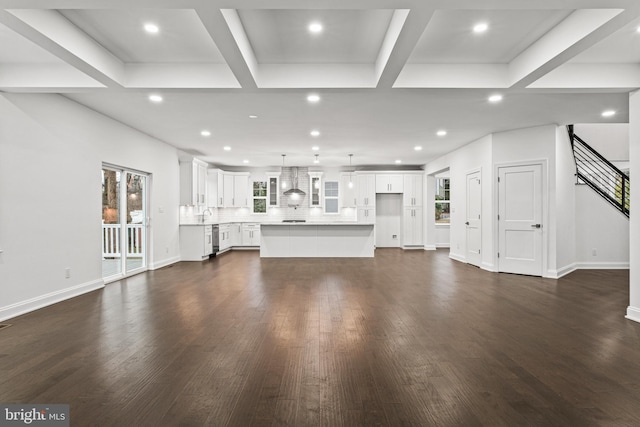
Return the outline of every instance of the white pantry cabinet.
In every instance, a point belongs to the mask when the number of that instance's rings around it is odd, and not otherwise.
[[[404,190],[403,203],[405,207],[410,207],[423,206],[423,174],[404,174]]]
[[[403,193],[403,189],[404,183],[403,175],[399,174],[376,174],[375,178],[376,184],[376,193]]]
[[[376,186],[376,174],[357,174],[356,178],[357,205],[360,207],[375,207],[376,197],[375,184]]]
[[[357,221],[360,223],[368,223],[372,224],[375,223],[376,217],[376,213],[375,208],[359,207],[357,213]]]
[[[403,224],[403,241],[402,243],[404,247],[419,246],[423,245],[423,212],[421,207],[404,207]]]

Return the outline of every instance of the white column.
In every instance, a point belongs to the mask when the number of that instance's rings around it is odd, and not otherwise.
[[[640,201],[638,190],[640,185],[640,90],[630,94],[629,113],[629,150],[631,187],[630,220],[630,301],[626,317],[640,323]]]
[[[436,238],[435,215],[435,195],[436,181],[434,175],[427,175],[425,180],[423,205],[424,207],[424,246],[425,250],[436,250]]]

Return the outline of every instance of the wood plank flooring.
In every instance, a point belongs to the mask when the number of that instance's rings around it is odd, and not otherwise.
[[[260,259],[257,252],[233,252],[203,263],[182,263],[110,284],[104,289],[11,320],[12,327],[0,330],[0,403],[70,403],[72,426],[605,426],[640,426],[640,325],[623,318],[628,302],[628,271],[578,271],[558,281],[532,277],[491,273],[450,260],[446,251],[427,252],[378,249],[374,259]]]

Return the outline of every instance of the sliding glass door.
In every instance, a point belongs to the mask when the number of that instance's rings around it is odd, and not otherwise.
[[[104,166],[102,170],[102,275],[103,279],[115,279],[147,269],[147,186],[148,177],[140,173],[110,166]]]

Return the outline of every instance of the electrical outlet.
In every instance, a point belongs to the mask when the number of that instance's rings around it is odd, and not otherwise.
[[[597,250],[598,249],[594,248],[592,250],[592,256],[597,256]]]
[[[71,277],[71,269],[72,268],[69,267],[65,268],[65,278],[67,278],[67,279]]]
[[[397,239],[397,235],[395,233],[393,236],[392,234],[392,239]]]

